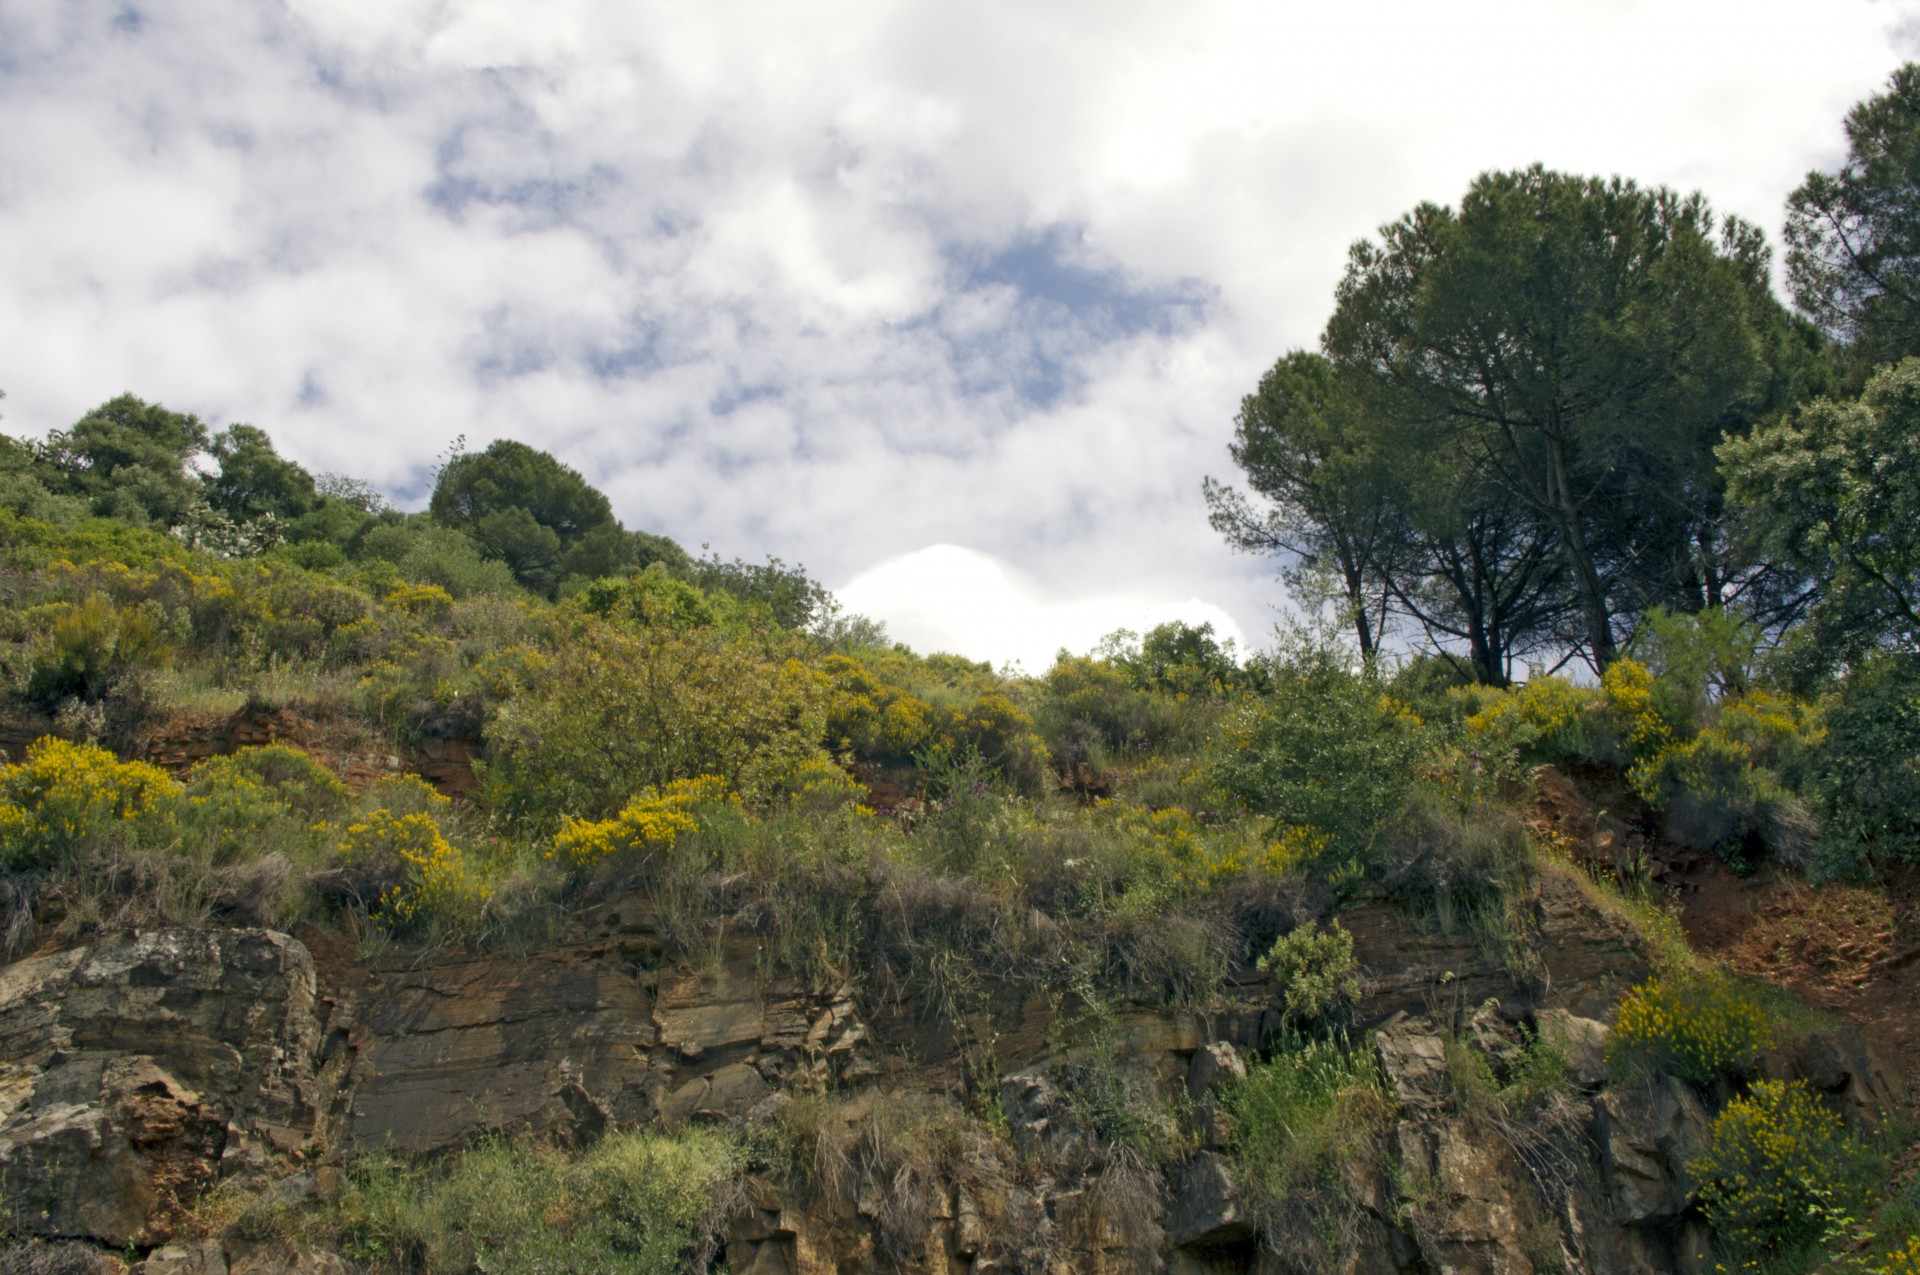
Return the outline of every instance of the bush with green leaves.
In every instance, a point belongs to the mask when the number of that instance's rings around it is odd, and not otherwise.
[[[1222,1103],[1234,1121],[1230,1153],[1246,1207],[1269,1243],[1286,1251],[1302,1269],[1338,1269],[1340,1236],[1352,1233],[1346,1225],[1358,1207],[1348,1187],[1347,1168],[1377,1155],[1377,1138],[1389,1125],[1395,1108],[1368,1053],[1336,1038],[1302,1042],[1250,1067],[1246,1080],[1223,1091]]]
[[[502,708],[492,730],[484,785],[494,810],[512,824],[536,833],[557,829],[563,816],[598,820],[614,816],[636,793],[711,774],[751,799],[785,792],[794,773],[823,753],[825,681],[797,659],[792,639],[776,634],[732,638],[708,628],[674,631],[589,620],[561,639],[548,660]]]
[[[1713,1122],[1708,1150],[1688,1165],[1688,1172],[1699,1184],[1698,1199],[1719,1240],[1737,1258],[1758,1259],[1809,1249],[1825,1239],[1838,1221],[1862,1219],[1877,1197],[1876,1183],[1884,1177],[1885,1164],[1800,1082],[1762,1080],[1727,1105]]]
[[[78,602],[54,607],[35,646],[27,693],[32,700],[51,707],[66,698],[99,701],[124,678],[158,666],[171,657],[171,627],[163,610],[154,603],[121,606],[102,594],[94,591]]]
[[[1830,877],[1853,876],[1870,857],[1920,861],[1920,654],[1884,652],[1863,661],[1839,685],[1825,713],[1825,737],[1806,759],[1803,782],[1823,822],[1816,851],[1820,873]]]
[[[287,799],[295,793],[264,780],[261,772],[274,769],[274,761],[236,764],[234,757],[213,758],[194,769],[179,807],[180,850],[205,857],[211,864],[224,865],[259,856],[268,849],[306,851],[318,845],[314,818]],[[329,813],[345,804],[345,790],[341,787],[337,799],[324,807]],[[316,764],[309,761],[338,788],[338,781]],[[321,803],[309,800],[308,809],[318,813]]]
[[[1313,920],[1276,939],[1269,951],[1256,962],[1259,969],[1272,974],[1280,989],[1285,1023],[1296,1030],[1306,1030],[1334,1020],[1360,995],[1359,966],[1354,954],[1352,936],[1336,919],[1323,928]]]
[[[1333,861],[1364,865],[1372,859],[1384,826],[1402,811],[1417,782],[1417,765],[1428,746],[1430,733],[1413,711],[1390,695],[1384,682],[1369,668],[1355,668],[1345,652],[1329,642],[1296,642],[1272,668],[1272,691],[1237,708],[1227,716],[1205,771],[1207,779],[1247,809],[1287,827],[1305,828],[1330,838]]]

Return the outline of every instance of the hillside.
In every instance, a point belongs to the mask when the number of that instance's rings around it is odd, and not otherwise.
[[[1920,1068],[1920,295],[1902,283],[1920,260],[1920,64],[1850,115],[1848,163],[1789,200],[1786,308],[1760,230],[1673,190],[1531,168],[1481,174],[1453,208],[1424,203],[1354,246],[1318,349],[1285,352],[1242,403],[1230,452],[1245,488],[1205,481],[1211,523],[1232,547],[1273,557],[1296,609],[1263,649],[1244,652],[1189,623],[1116,634],[1031,676],[895,643],[794,565],[727,558],[621,522],[609,498],[557,457],[511,439],[446,451],[425,510],[404,513],[354,476],[308,473],[251,424],[224,427],[123,394],[42,439],[0,443],[0,1272],[912,1272],[1608,1275],[1920,1274],[1920,1147],[1905,1078]]]
[[[1714,1205],[1699,1157],[1733,1144],[1737,1120],[1784,1121],[1811,1164],[1853,1166],[1820,1201],[1879,1224],[1845,1269],[1878,1269],[1920,1202],[1889,1170],[1909,1138],[1900,1073],[1913,1043],[1882,997],[1913,978],[1911,894],[1896,871],[1828,885],[1781,776],[1810,773],[1846,704],[1765,690],[1706,696],[1697,627],[1668,623],[1646,661],[1620,660],[1597,686],[1542,676],[1507,690],[1464,683],[1441,663],[1366,664],[1316,630],[1244,659],[1201,630],[1169,625],[1024,679],[891,645],[792,571],[676,558],[538,594],[426,520],[366,512],[350,538],[209,549],[74,509],[1,517],[9,643],[0,836],[6,867],[4,1186],[14,1269],[271,1270],[966,1270],[1694,1270],[1735,1206],[1812,1266],[1861,1225],[1832,1217],[1808,1234],[1791,1164],[1761,1199]]]

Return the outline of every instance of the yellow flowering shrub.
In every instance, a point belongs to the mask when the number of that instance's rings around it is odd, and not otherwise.
[[[1742,1258],[1760,1258],[1822,1239],[1834,1218],[1858,1217],[1871,1202],[1871,1158],[1834,1112],[1823,1106],[1801,1082],[1757,1081],[1745,1096],[1733,1099],[1713,1122],[1710,1147],[1687,1167],[1699,1185],[1698,1201],[1721,1242]]]
[[[382,605],[392,611],[397,611],[430,625],[444,625],[451,619],[455,600],[447,590],[438,585],[402,581],[394,586],[383,598]]]
[[[1725,974],[1714,974],[1658,977],[1632,988],[1622,1000],[1606,1047],[1610,1063],[1648,1065],[1701,1085],[1711,1084],[1719,1075],[1750,1073],[1773,1038],[1773,1017],[1751,993]]]
[[[523,643],[514,643],[490,652],[480,659],[475,669],[481,689],[492,699],[503,700],[520,692],[544,673],[550,662],[550,657],[536,648]]]
[[[1881,1263],[1870,1270],[1870,1275],[1920,1275],[1920,1235],[1912,1235],[1899,1247],[1889,1250]]]
[[[1822,730],[1815,710],[1807,702],[1758,688],[1714,707],[1712,723],[1684,742],[1672,742],[1658,752],[1643,756],[1627,773],[1628,783],[1635,793],[1656,806],[1665,806],[1681,794],[1730,806],[1749,807],[1784,798],[1787,790],[1774,768],[1787,757],[1818,742]]]
[[[590,821],[568,818],[554,838],[547,856],[578,868],[590,867],[614,857],[671,851],[681,836],[699,828],[699,808],[738,801],[723,779],[706,774],[693,779],[672,781],[660,790],[650,789],[610,820]]]
[[[182,787],[158,768],[142,762],[122,762],[100,747],[47,737],[34,743],[21,763],[0,768],[0,859],[12,871],[60,866],[88,848],[109,843],[150,843],[172,838]]]
[[[867,789],[829,756],[811,752],[797,761],[784,782],[787,798],[796,807],[817,813],[830,811],[859,800],[867,795]]]
[[[1597,705],[1593,691],[1556,676],[1537,676],[1518,686],[1502,688],[1478,685],[1451,688],[1447,693],[1450,703],[1465,711],[1466,747],[1476,754],[1518,761],[1521,757],[1555,759],[1591,752]]]
[[[1654,675],[1645,665],[1630,659],[1619,659],[1608,667],[1602,677],[1602,692],[1607,709],[1625,740],[1630,754],[1636,761],[1653,758],[1673,744],[1676,731],[1659,704]]]
[[[1168,875],[1185,888],[1203,888],[1216,875],[1214,863],[1210,859],[1198,824],[1187,811],[1176,806],[1154,810],[1128,805],[1119,807],[1119,825],[1134,843],[1164,865]]]
[[[475,870],[463,852],[446,839],[436,819],[427,812],[400,814],[381,807],[346,829],[338,848],[339,859],[348,869],[367,874],[382,887],[372,906],[387,928],[397,931],[434,927],[460,930],[491,899],[492,887]]]

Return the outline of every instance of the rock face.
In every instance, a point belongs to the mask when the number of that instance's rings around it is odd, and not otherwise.
[[[735,943],[708,969],[657,969],[659,940],[642,926],[612,939],[552,948],[521,959],[454,959],[427,966],[376,972],[353,992],[353,1102],[345,1133],[351,1146],[419,1153],[455,1148],[481,1131],[520,1131],[584,1141],[611,1124],[740,1119],[778,1085],[858,1081],[878,1074],[850,985],[813,994],[793,984],[767,982],[751,942]]]
[[[720,1237],[730,1270],[776,1275],[893,1268],[917,1274],[1340,1271],[1344,1275],[1406,1275],[1418,1271],[1651,1275],[1687,1269],[1705,1242],[1684,1168],[1705,1142],[1708,1102],[1679,1081],[1608,1088],[1599,1004],[1643,969],[1611,921],[1569,886],[1544,889],[1537,910],[1539,965],[1517,978],[1465,940],[1377,901],[1345,914],[1373,977],[1357,1015],[1387,1088],[1383,1133],[1324,1187],[1339,1209],[1289,1218],[1254,1206],[1235,1178],[1229,1093],[1274,1022],[1275,988],[1246,972],[1210,1013],[1142,1005],[1115,1007],[1100,1049],[1067,1047],[1059,1017],[1030,986],[987,987],[978,1019],[952,1023],[906,1000],[874,1005],[859,980],[816,986],[768,975],[752,935],[733,936],[698,962],[672,962],[641,906],[605,912],[567,943],[527,955],[361,963],[336,936],[300,941],[265,930],[140,933],[0,967],[0,1199],[21,1234],[151,1248],[144,1271],[341,1271],[329,1254],[278,1255],[180,1234],[180,1215],[214,1182],[236,1175],[311,1181],[359,1149],[437,1154],[487,1131],[526,1131],[583,1145],[613,1127],[690,1122],[764,1125],[802,1093],[828,1095],[867,1115],[931,1094],[998,1106],[1007,1138],[960,1151],[905,1147],[894,1160],[868,1157],[804,1194],[773,1173],[748,1183]],[[1862,1124],[1903,1100],[1898,1077],[1844,1033],[1799,1043],[1768,1060],[1770,1072],[1805,1080]],[[1469,1102],[1461,1087],[1507,1079],[1523,1059],[1529,1032],[1560,1049],[1574,1084],[1519,1114]],[[1163,1163],[1112,1151],[1115,1094],[1148,1143],[1177,1150]],[[1343,1236],[1340,1259],[1300,1256],[1323,1234]],[[1298,1229],[1292,1251],[1261,1226]]]
[[[334,1078],[326,1076],[325,1026],[316,1016],[314,970],[305,947],[277,933],[245,930],[124,934],[78,950],[24,960],[0,970],[0,1161],[17,1230],[31,1234],[85,1238],[113,1246],[155,1243],[168,1237],[179,1214],[220,1172],[267,1167],[322,1136]]]

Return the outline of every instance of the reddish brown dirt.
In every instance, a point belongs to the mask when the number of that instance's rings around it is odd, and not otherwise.
[[[472,799],[479,791],[472,764],[482,749],[481,741],[466,739],[428,740],[413,748],[399,749],[360,720],[352,717],[313,717],[291,708],[249,704],[229,715],[213,714],[182,715],[155,724],[132,755],[182,778],[198,762],[253,746],[279,742],[300,748],[327,766],[356,794],[383,775],[415,773],[455,800]],[[45,720],[0,720],[0,754],[6,761],[20,761],[30,743],[53,730],[53,722]]]
[[[1712,855],[1663,838],[1655,813],[1625,791],[1617,776],[1601,770],[1570,775],[1545,767],[1536,776],[1531,825],[1590,871],[1647,887],[1666,900],[1695,948],[1720,958],[1741,973],[1786,987],[1806,1002],[1853,1025],[1910,1077],[1920,1077],[1920,867],[1883,865],[1876,883],[1866,886],[1811,886],[1787,873],[1768,869],[1742,876]]]

